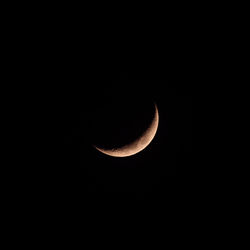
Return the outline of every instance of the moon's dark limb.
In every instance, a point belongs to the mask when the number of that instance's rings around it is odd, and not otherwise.
[[[114,123],[107,128],[107,134],[111,133],[110,138],[115,138],[114,134],[121,140],[122,137],[127,135],[130,138],[126,141],[124,138],[123,143],[115,142],[115,139],[111,140],[113,143],[113,145],[109,144],[105,147],[99,144],[94,146],[96,149],[105,154],[116,157],[124,157],[128,156],[133,155],[141,151],[148,146],[153,139],[157,131],[159,120],[158,108],[155,103],[154,107],[153,118],[153,120],[151,115],[151,121],[146,124],[146,126],[144,122],[143,126],[139,126],[140,129],[138,129],[138,124],[131,124],[127,123],[132,119],[116,119],[122,123],[120,124]],[[130,109],[127,108],[125,113],[121,109],[119,115],[122,114],[123,118],[127,118],[128,113],[126,112]],[[138,131],[132,136],[127,133],[132,133],[133,129]],[[115,125],[112,131],[108,131],[110,127],[112,129],[113,125]],[[133,120],[132,121],[136,122],[136,119]],[[133,111],[131,115],[133,117]],[[146,120],[149,119],[149,115]],[[110,119],[116,117],[110,117]],[[137,135],[137,137],[134,136]],[[144,109],[145,111],[145,106]],[[117,128],[118,125],[118,130]]]
[[[127,96],[123,94],[116,94],[111,100],[108,98],[103,98],[102,100],[98,100],[98,104],[95,105],[95,110],[92,112],[89,126],[90,128],[92,143],[100,146],[107,149],[115,147],[120,147],[128,144],[132,142],[142,134],[148,127],[154,117],[154,107],[153,102],[142,97],[133,96],[129,95]]]

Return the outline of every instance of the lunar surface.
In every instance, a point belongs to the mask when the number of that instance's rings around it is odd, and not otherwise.
[[[94,146],[96,149],[104,154],[115,157],[125,157],[130,156],[136,154],[146,148],[154,138],[158,128],[159,120],[159,115],[158,110],[156,104],[155,105],[155,112],[154,117],[150,125],[142,135],[137,139],[131,143],[127,145],[118,148],[108,149],[104,149],[97,146]]]

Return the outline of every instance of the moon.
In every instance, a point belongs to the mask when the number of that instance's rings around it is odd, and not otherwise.
[[[104,149],[94,145],[95,148],[102,153],[113,157],[126,157],[134,155],[138,153],[147,147],[151,142],[155,136],[158,128],[159,120],[159,114],[158,109],[156,104],[154,104],[155,108],[154,118],[148,128],[144,132],[141,136],[131,143],[124,146],[118,148],[108,149]]]

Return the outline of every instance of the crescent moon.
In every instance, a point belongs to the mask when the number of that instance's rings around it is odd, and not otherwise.
[[[147,147],[151,142],[155,136],[156,133],[158,128],[159,120],[159,113],[156,104],[155,105],[155,112],[154,117],[150,125],[144,133],[137,139],[133,142],[129,144],[119,148],[107,149],[103,149],[96,146],[94,146],[96,149],[104,154],[114,157],[125,157],[133,155],[138,153]]]

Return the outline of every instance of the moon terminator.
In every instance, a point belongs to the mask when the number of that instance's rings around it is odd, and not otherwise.
[[[95,145],[94,146],[96,149],[104,154],[114,157],[127,157],[138,153],[147,147],[151,142],[155,136],[156,133],[158,128],[159,120],[159,114],[158,109],[156,103],[155,106],[155,110],[154,117],[149,127],[144,132],[141,136],[131,143],[121,147],[110,149],[104,149],[99,147]]]

